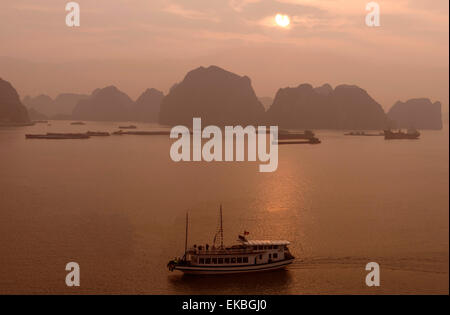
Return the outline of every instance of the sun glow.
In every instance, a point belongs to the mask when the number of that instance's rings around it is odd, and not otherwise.
[[[290,25],[290,20],[289,16],[281,14],[277,14],[275,18],[276,24],[281,27],[286,28]]]

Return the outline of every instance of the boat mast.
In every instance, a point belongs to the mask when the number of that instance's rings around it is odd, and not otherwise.
[[[224,248],[223,241],[223,229],[222,212],[222,205],[220,205],[220,235],[221,243],[220,248],[222,249]]]
[[[188,212],[186,212],[186,227],[185,242],[185,257],[187,252],[188,236]]]

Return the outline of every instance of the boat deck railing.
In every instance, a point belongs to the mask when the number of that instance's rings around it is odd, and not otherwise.
[[[216,249],[218,248],[212,249],[207,249],[209,250],[203,249],[199,250],[198,248],[194,249],[195,248],[191,248],[188,252],[189,254],[202,255],[218,255],[239,254],[247,254],[251,253],[256,254],[261,252],[264,250],[255,250],[252,248],[243,248],[223,249]]]

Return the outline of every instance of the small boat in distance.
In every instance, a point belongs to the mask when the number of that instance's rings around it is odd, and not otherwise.
[[[211,247],[208,244],[204,245],[194,245],[188,249],[188,215],[186,215],[186,228],[185,251],[183,258],[176,258],[170,261],[167,266],[170,271],[177,270],[187,274],[200,275],[213,275],[243,273],[274,270],[285,268],[294,261],[295,257],[290,252],[288,246],[291,242],[283,240],[247,240],[248,232],[244,232],[244,235],[239,235],[238,239],[239,243],[231,246],[224,246],[223,240],[222,211],[222,207],[220,207],[220,223]]]
[[[401,130],[397,131],[399,132],[394,132],[390,130],[385,130],[384,134],[385,136],[385,140],[395,140],[408,139],[415,140],[419,138],[421,134],[420,133],[420,132],[414,129],[411,129],[406,132],[406,133]]]
[[[137,126],[133,125],[129,125],[127,126],[120,126],[117,128],[122,129],[137,129]]]
[[[71,122],[71,125],[85,125],[85,123],[81,121],[77,121],[75,122]]]

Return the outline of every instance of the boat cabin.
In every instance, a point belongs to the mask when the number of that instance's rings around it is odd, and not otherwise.
[[[223,248],[219,248],[204,246],[196,246],[192,247],[187,251],[186,260],[190,262],[191,265],[206,266],[249,265],[253,265],[266,264],[284,260],[291,255],[287,246],[291,243],[287,241],[283,241],[253,240],[249,241],[245,240],[239,245]]]

